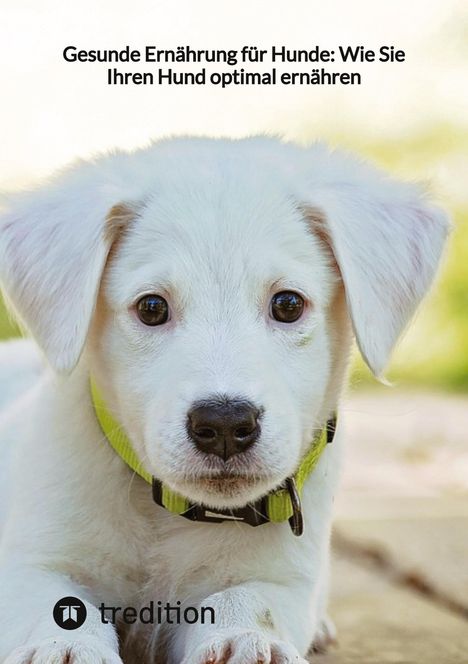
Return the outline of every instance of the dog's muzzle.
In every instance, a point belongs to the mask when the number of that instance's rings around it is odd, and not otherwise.
[[[241,508],[214,510],[202,504],[193,504],[183,496],[171,490],[159,480],[146,471],[135,452],[127,435],[109,412],[95,383],[91,380],[91,396],[97,419],[103,431],[114,450],[130,468],[152,486],[153,498],[156,503],[171,512],[193,521],[216,523],[232,521],[245,523],[252,526],[257,526],[267,523],[278,523],[288,521],[294,534],[300,536],[303,532],[303,520],[300,496],[305,482],[316,467],[327,445],[333,441],[336,428],[336,414],[332,415],[323,428],[314,438],[308,452],[302,460],[294,476],[287,478],[284,484],[277,489],[270,492],[256,501]]]

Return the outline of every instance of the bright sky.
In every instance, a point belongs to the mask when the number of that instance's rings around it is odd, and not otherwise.
[[[468,3],[464,0],[288,0],[236,0],[233,4],[216,0],[0,0],[0,86],[2,102],[0,108],[0,187],[5,188],[26,184],[75,158],[114,147],[133,147],[144,144],[150,138],[179,133],[242,135],[255,132],[276,132],[291,138],[318,138],[330,136],[337,128],[365,134],[371,139],[382,134],[396,135],[435,122],[468,125],[467,43]],[[141,49],[148,43],[165,49],[185,44],[198,48],[240,48],[245,44],[268,48],[272,44],[311,49],[316,45],[333,50],[339,45],[361,45],[376,49],[386,43],[407,51],[407,63],[340,66],[362,72],[362,87],[235,87],[223,90],[211,87],[107,87],[105,64],[65,63],[61,55],[66,44],[86,48],[123,48],[126,44]],[[130,64],[129,70],[151,70],[152,65]],[[299,67],[307,72],[313,65]]]

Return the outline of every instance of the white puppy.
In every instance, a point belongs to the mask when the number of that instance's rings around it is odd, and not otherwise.
[[[448,229],[446,217],[413,186],[394,182],[355,159],[319,146],[306,149],[265,138],[238,140],[171,139],[134,153],[116,153],[74,166],[37,191],[12,197],[0,221],[0,272],[7,301],[49,361],[38,378],[36,358],[27,341],[8,344],[0,358],[0,378],[19,383],[4,389],[12,398],[3,406],[0,433],[2,522],[0,556],[0,661],[10,664],[88,664],[155,661],[176,664],[238,664],[302,662],[311,644],[326,637],[327,567],[332,503],[340,464],[340,433],[327,445],[322,430],[337,409],[345,376],[353,328],[361,353],[376,375],[381,375],[392,348],[433,279]],[[213,607],[215,623],[181,619],[150,625],[137,623],[115,625],[101,614],[99,605],[142,608],[152,600],[183,607]],[[64,629],[53,617],[54,606],[68,596],[84,601],[87,620],[76,630]],[[261,496],[278,498],[283,514],[267,510]],[[259,512],[273,521],[254,526],[242,520],[247,511],[251,521]],[[172,512],[185,509],[208,522],[196,522]],[[152,475],[156,500],[174,499],[179,507],[157,505],[152,496]],[[301,513],[293,483],[301,494],[304,534],[299,538]],[[75,626],[78,613],[68,614],[68,626]],[[93,405],[89,378],[93,380],[96,401]]]

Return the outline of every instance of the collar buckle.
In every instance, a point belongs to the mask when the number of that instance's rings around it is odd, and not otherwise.
[[[201,504],[192,504],[187,511],[180,515],[192,521],[211,523],[232,522],[236,521],[256,527],[270,521],[266,515],[265,500],[266,499],[262,498],[254,504],[249,504],[242,508],[217,510]]]
[[[286,488],[289,494],[293,512],[292,516],[288,520],[291,530],[295,536],[300,536],[303,534],[304,528],[301,500],[296,485],[294,478],[288,478],[286,481]]]
[[[195,522],[215,523],[230,522],[236,521],[256,527],[270,521],[267,515],[266,497],[262,497],[254,503],[249,504],[242,508],[228,509],[218,509],[207,507],[206,505],[195,503],[188,504],[187,508],[183,511],[179,512],[180,516]],[[167,509],[164,499],[163,492],[163,486],[160,480],[153,476],[152,481],[152,487],[153,499],[155,503]]]

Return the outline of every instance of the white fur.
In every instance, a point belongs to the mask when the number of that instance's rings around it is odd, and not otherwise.
[[[91,371],[117,420],[124,426],[147,470],[187,497],[219,508],[243,505],[275,487],[295,471],[314,434],[338,405],[350,346],[349,322],[340,274],[359,346],[372,369],[381,374],[396,340],[433,278],[448,227],[444,215],[427,203],[416,188],[394,182],[353,159],[320,146],[304,149],[271,139],[256,138],[239,141],[191,139],[167,140],[135,153],[118,153],[75,166],[38,191],[12,198],[0,221],[0,271],[8,302],[44,352],[51,366],[35,379],[31,370],[31,388],[4,409],[0,422],[2,464],[9,481],[1,482],[0,504],[8,506],[0,547],[0,662],[64,663],[68,650],[76,664],[119,663],[116,631],[99,621],[96,604],[137,605],[150,599],[215,606],[217,624],[130,630],[122,636],[125,662],[160,661],[189,664],[229,660],[229,664],[302,661],[312,641],[324,633],[331,506],[338,476],[341,435],[326,450],[304,490],[305,535],[295,539],[286,523],[252,527],[242,524],[196,524],[172,515],[152,502],[149,486],[122,463],[100,432],[90,401],[88,379]],[[190,404],[216,393],[245,397],[264,409],[261,438],[246,455],[230,458],[227,467],[247,478],[223,490],[204,481],[203,475],[222,471],[222,462],[199,454],[186,435],[185,424]],[[76,632],[66,633],[52,622],[52,605],[66,594],[79,596],[88,604],[88,621]],[[291,325],[277,323],[268,314],[272,293],[287,289],[299,290],[308,303],[304,317]],[[140,295],[156,291],[170,302],[171,321],[156,328],[142,326],[131,307]],[[111,233],[105,218],[115,204],[126,204],[134,216],[122,233]],[[12,369],[0,361],[0,371],[9,378]],[[22,345],[11,360],[21,366]]]

